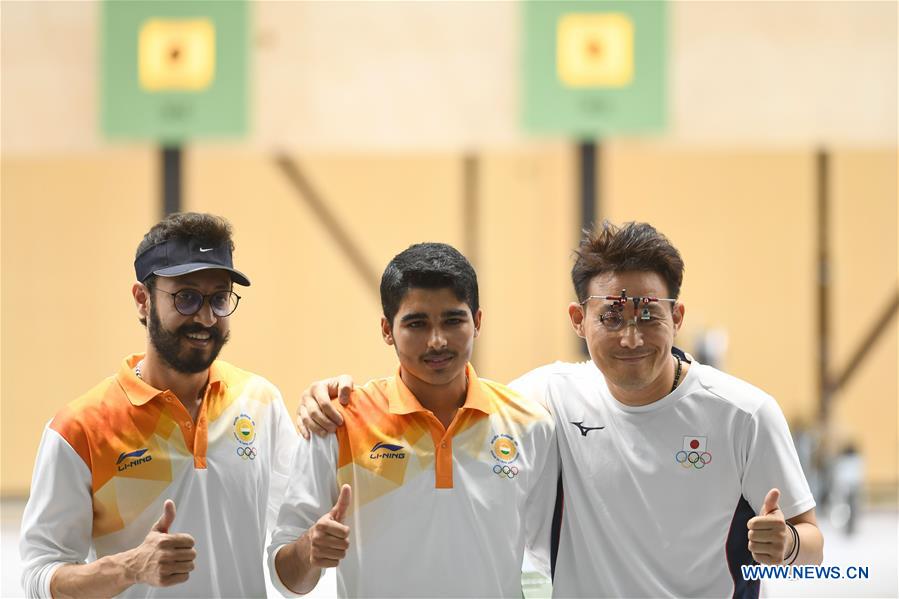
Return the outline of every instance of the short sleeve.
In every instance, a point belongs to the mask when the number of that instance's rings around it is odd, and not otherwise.
[[[551,411],[546,395],[549,382],[552,365],[548,365],[530,371],[510,382],[508,386],[515,391],[526,398],[538,403]]]
[[[786,518],[791,518],[807,511],[815,506],[815,502],[800,464],[786,421],[780,408],[773,398],[767,396],[750,420],[746,447],[746,460],[742,478],[742,493],[756,513],[760,513],[766,494],[773,488],[777,488],[781,491],[780,507]]]
[[[293,597],[297,596],[281,582],[275,567],[275,557],[280,549],[300,537],[322,516],[330,510],[338,498],[337,475],[338,443],[336,435],[332,434],[323,439],[313,434],[309,441],[301,440],[297,443],[283,502],[278,512],[277,521],[268,550],[268,567],[273,586],[286,597]]]
[[[269,531],[273,529],[276,523],[279,510],[283,502],[291,474],[291,466],[300,438],[279,392],[275,390],[276,397],[272,405],[273,412],[274,444],[271,454],[272,458],[266,519],[266,526]]]
[[[552,526],[560,469],[555,426],[545,427],[544,438],[535,465],[537,474],[531,482],[525,504],[525,527],[527,556],[539,572],[548,578],[551,576],[551,564]]]

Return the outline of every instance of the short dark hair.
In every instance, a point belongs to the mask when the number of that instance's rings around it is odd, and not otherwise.
[[[185,212],[171,214],[155,225],[146,233],[136,250],[135,257],[139,256],[150,247],[171,239],[196,239],[204,245],[217,246],[227,244],[231,252],[235,251],[232,236],[232,229],[230,223],[222,217],[206,213]],[[143,282],[147,287],[152,288],[156,278],[155,274],[151,275]]]
[[[234,251],[231,224],[224,218],[213,214],[203,213],[185,212],[168,215],[164,219],[153,226],[144,236],[137,248],[135,258],[151,247],[170,239],[191,239],[195,238],[204,245],[219,246],[227,243],[230,251]],[[152,293],[157,275],[150,275],[142,282]],[[146,318],[140,318],[140,323],[146,326]]]
[[[466,303],[474,315],[479,309],[478,285],[475,270],[465,256],[448,244],[431,242],[412,245],[392,259],[383,272],[380,284],[380,295],[384,317],[388,320],[391,326],[403,299],[410,288],[438,289],[450,288],[458,299]]]
[[[572,280],[578,300],[582,302],[588,297],[589,282],[598,275],[607,272],[617,273],[632,271],[654,272],[660,275],[667,285],[669,297],[677,300],[683,278],[684,264],[679,252],[665,236],[648,223],[628,222],[619,227],[604,220],[599,231],[584,231],[585,235],[575,253],[577,257],[571,272]]]

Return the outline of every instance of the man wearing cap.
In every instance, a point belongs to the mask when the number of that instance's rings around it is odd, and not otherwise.
[[[30,496],[23,518],[20,551],[24,568],[22,585],[29,596],[77,597],[264,596],[263,552],[267,521],[272,522],[283,493],[297,436],[277,388],[261,377],[216,359],[229,337],[229,321],[241,298],[232,289],[233,282],[248,287],[250,280],[233,267],[231,229],[226,220],[209,214],[173,214],[150,229],[137,249],[132,295],[148,340],[145,353],[127,356],[116,373],[61,410],[45,428],[36,461]]]

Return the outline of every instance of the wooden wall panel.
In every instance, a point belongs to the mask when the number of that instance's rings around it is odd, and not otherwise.
[[[34,460],[43,427],[58,409],[117,369],[123,356],[144,346],[144,328],[139,324],[131,293],[134,251],[155,216],[153,190],[156,173],[153,154],[142,150],[124,150],[97,156],[2,159],[2,309],[2,381],[0,385],[3,424],[1,473],[3,494],[27,494]]]
[[[57,409],[116,369],[123,354],[144,348],[144,330],[137,322],[130,295],[134,248],[158,215],[156,156],[152,151],[123,148],[114,152],[35,158],[2,158],[2,420],[2,494],[26,494],[41,428]],[[812,150],[758,151],[688,148],[636,142],[603,145],[600,213],[614,220],[651,220],[682,250],[687,266],[683,295],[688,320],[679,343],[690,350],[699,328],[725,328],[731,341],[723,368],[773,393],[792,422],[809,421],[815,415],[814,260],[814,163]],[[557,359],[582,360],[565,308],[573,296],[568,278],[579,227],[575,151],[561,144],[480,154],[475,247],[465,247],[462,156],[456,154],[294,155],[344,229],[360,247],[378,276],[393,254],[420,240],[440,240],[474,253],[486,319],[475,357],[481,375],[505,382],[535,366]],[[301,388],[311,379],[346,370],[361,380],[392,373],[397,359],[379,336],[380,305],[372,289],[358,276],[333,238],[325,232],[268,154],[209,147],[185,152],[185,208],[221,213],[235,224],[236,262],[253,280],[233,321],[233,337],[222,357],[265,375],[280,386],[292,411]],[[850,151],[834,153],[834,308],[841,316],[835,319],[835,365],[844,364],[874,311],[896,280],[896,165],[894,151]],[[879,485],[896,483],[896,323],[836,402],[834,414],[844,438],[859,439],[868,463],[868,481]]]

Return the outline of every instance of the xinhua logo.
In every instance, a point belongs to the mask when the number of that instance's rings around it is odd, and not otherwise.
[[[144,463],[152,461],[152,455],[147,454],[149,448],[145,448],[133,451],[121,453],[116,462],[118,472],[123,472],[128,469]]]
[[[406,457],[406,453],[402,450],[404,449],[402,445],[391,444],[383,442],[379,442],[374,445],[370,451],[370,459],[403,459]]]

